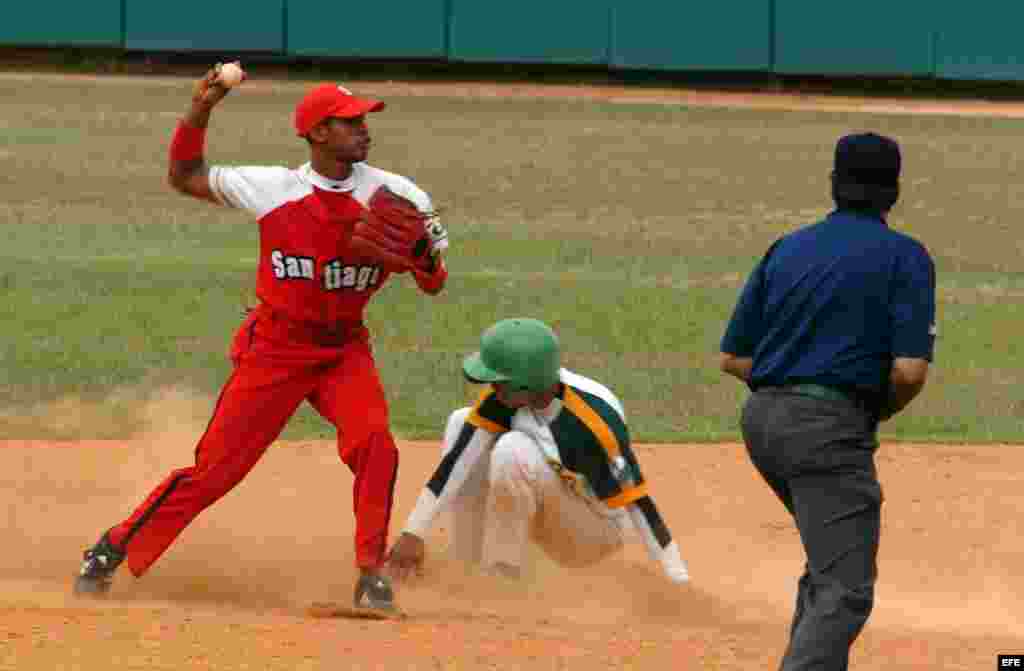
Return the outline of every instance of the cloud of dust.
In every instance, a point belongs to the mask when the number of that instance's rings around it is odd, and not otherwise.
[[[121,570],[108,603],[113,608],[154,602],[201,603],[257,610],[276,608],[297,612],[313,601],[349,602],[357,573],[353,559],[354,522],[351,510],[351,476],[330,446],[303,443],[269,451],[241,485],[200,515],[185,531],[147,575],[137,581]],[[204,429],[212,400],[187,390],[166,387],[140,401],[124,390],[107,402],[132,403],[139,428],[130,441],[85,441],[73,447],[0,449],[0,473],[18,474],[0,477],[11,486],[0,489],[0,505],[8,510],[1,530],[10,547],[22,550],[0,556],[0,582],[11,599],[21,590],[25,601],[41,604],[47,597],[40,585],[51,585],[50,599],[65,599],[82,553],[107,528],[125,518],[171,470],[191,464],[193,446]],[[509,582],[447,558],[443,531],[437,531],[425,576],[397,588],[400,604],[414,615],[450,619],[487,617],[488,613],[529,622],[551,619],[597,624],[644,620],[700,623],[732,621],[735,616],[725,603],[698,588],[673,586],[646,561],[620,555],[586,570],[565,570],[534,549],[523,581]],[[64,401],[61,406],[80,428],[96,414],[91,406]],[[423,483],[416,477],[400,478],[398,500],[412,501]],[[432,463],[434,451],[408,455]]]
[[[215,400],[210,396],[185,387],[170,385],[157,385],[152,379],[137,384],[119,387],[100,397],[72,394],[53,400],[40,402],[27,407],[0,408],[0,433],[6,437],[56,440],[135,439],[159,436],[201,433]]]
[[[738,613],[733,607],[696,585],[683,586],[670,583],[650,562],[619,554],[586,569],[560,567],[535,546],[531,546],[522,578],[517,580],[487,574],[478,567],[447,558],[443,548],[429,555],[424,574],[404,586],[400,594],[406,608],[448,620],[474,619],[491,617],[532,622],[570,621],[576,624],[598,626],[622,623],[663,622],[683,626],[704,626],[737,621]]]
[[[125,517],[169,471],[193,463],[193,447],[204,429],[214,402],[209,396],[184,388],[172,387],[154,389],[125,386],[98,400],[69,397],[38,405],[31,409],[32,421],[44,428],[43,435],[74,436],[106,435],[112,421],[119,422],[118,432],[130,426],[131,440],[79,440],[48,445],[43,440],[33,440],[0,450],[0,510],[4,511],[0,531],[11,551],[0,557],[0,578],[29,575],[35,578],[67,580],[74,573],[84,548],[92,544],[105,529]],[[14,413],[9,412],[1,417],[6,424]]]
[[[0,532],[12,551],[0,556],[0,580],[9,601],[21,595],[32,604],[45,596],[40,584],[52,585],[51,598],[65,599],[84,552],[105,530],[127,518],[172,471],[194,464],[194,449],[212,414],[216,399],[188,388],[140,386],[120,388],[100,400],[70,397],[33,407],[31,420],[49,436],[59,436],[62,442],[18,441],[0,450]],[[299,608],[317,599],[350,600],[356,576],[352,550],[354,525],[351,509],[351,475],[332,447],[312,444],[269,450],[243,482],[195,519],[144,577],[136,581],[127,570],[118,571],[109,605],[149,602],[191,602],[247,608]],[[113,434],[128,439],[95,439]]]
[[[271,449],[238,487],[197,518],[146,576],[136,581],[123,571],[115,582],[110,608],[150,602],[200,603],[255,610],[278,608],[295,613],[313,601],[349,601],[355,579],[350,471],[342,465],[332,444],[307,442]],[[135,428],[129,441],[82,441],[71,447],[22,446],[0,449],[0,528],[6,551],[0,555],[0,581],[8,602],[47,603],[42,585],[51,585],[53,599],[65,599],[83,551],[107,528],[125,518],[170,471],[192,464],[194,445],[205,429],[214,399],[183,388],[166,387],[153,390],[120,390],[104,401],[130,409]],[[781,604],[781,613],[764,611],[777,625],[791,616],[790,562],[780,556],[774,592],[758,592],[747,582],[710,579],[685,588],[668,583],[638,545],[587,570],[562,569],[534,548],[523,581],[510,582],[462,565],[447,556],[442,525],[431,538],[425,575],[397,589],[400,603],[414,616],[453,621],[491,617],[537,623],[569,621],[597,626],[630,622],[670,623],[701,628],[747,620],[750,602]],[[977,574],[951,580],[948,593],[880,592],[870,626],[902,631],[1010,633],[1024,636],[1024,625],[1016,607],[1024,595],[1017,565],[990,560]],[[402,508],[411,506],[436,462],[436,450],[404,449],[392,533],[403,523]],[[65,399],[51,407],[64,413],[58,421],[82,431],[104,414],[97,405]],[[747,559],[715,557],[715,569],[726,577],[746,575]],[[900,585],[913,585],[915,566],[894,581]]]
[[[33,421],[44,426],[48,434],[68,437],[130,435],[128,440],[76,440],[74,446],[0,449],[0,510],[7,508],[1,530],[10,547],[23,550],[0,556],[0,581],[10,597],[23,585],[24,598],[35,604],[45,593],[40,584],[52,585],[51,599],[64,599],[83,552],[108,527],[126,518],[171,471],[193,464],[193,449],[208,423],[215,399],[186,388],[171,386],[153,388],[145,386],[120,388],[101,400],[68,397],[33,408]],[[141,581],[119,571],[110,605],[157,601],[218,604],[241,608],[299,610],[313,601],[349,601],[357,573],[353,559],[354,521],[351,510],[351,476],[330,446],[310,444],[270,450],[239,486],[196,519]],[[696,587],[675,587],[645,561],[619,555],[587,570],[564,570],[534,548],[524,580],[509,582],[447,558],[442,532],[424,577],[398,588],[400,603],[415,615],[474,618],[489,612],[530,621],[550,617],[597,624],[641,618],[705,624],[734,617],[727,605]],[[417,477],[400,477],[398,501],[413,500],[423,484]],[[407,456],[433,463],[434,452]]]

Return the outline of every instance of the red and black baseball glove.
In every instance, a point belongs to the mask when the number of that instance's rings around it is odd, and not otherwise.
[[[350,243],[352,252],[361,258],[374,261],[390,272],[403,272],[418,268],[430,267],[430,242],[427,232],[427,222],[429,215],[420,211],[413,203],[381,186],[370,199],[365,216],[355,225]]]

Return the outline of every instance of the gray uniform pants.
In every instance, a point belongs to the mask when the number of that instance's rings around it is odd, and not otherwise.
[[[751,461],[796,521],[807,559],[804,573],[800,580],[789,644],[780,667],[782,671],[845,671],[848,667],[849,649],[866,622],[872,609],[880,528],[881,487],[877,479],[874,461],[877,423],[870,413],[851,402],[818,399],[774,389],[755,392],[746,402],[742,415],[743,435]]]

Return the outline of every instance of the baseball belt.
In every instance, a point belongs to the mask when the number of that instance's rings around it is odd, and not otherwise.
[[[807,396],[822,400],[850,403],[857,407],[865,410],[874,411],[874,404],[869,401],[862,395],[846,391],[835,387],[811,383],[798,383],[776,387],[766,387],[758,389],[765,391],[778,391]]]

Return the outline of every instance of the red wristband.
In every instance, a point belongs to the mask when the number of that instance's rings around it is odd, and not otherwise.
[[[192,126],[181,120],[177,126],[171,141],[169,154],[172,161],[190,161],[202,158],[204,153],[206,129]]]

